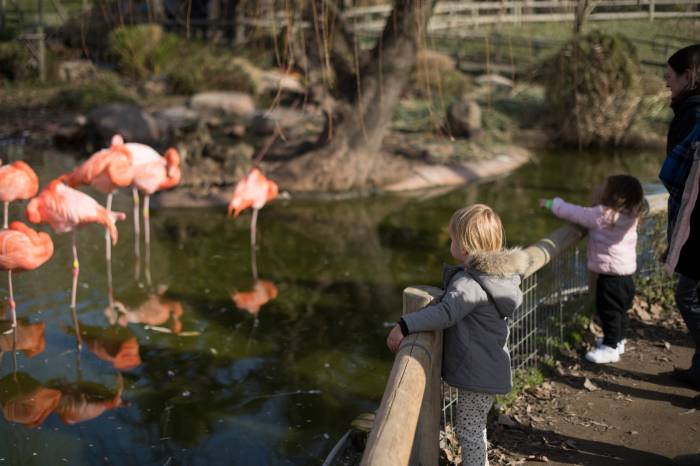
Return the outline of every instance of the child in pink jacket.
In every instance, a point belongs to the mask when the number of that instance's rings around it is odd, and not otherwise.
[[[550,209],[556,216],[582,226],[588,230],[587,261],[588,269],[597,274],[595,303],[604,333],[603,341],[585,355],[586,360],[599,364],[617,362],[624,351],[624,337],[628,324],[627,310],[631,307],[635,292],[633,276],[636,270],[636,249],[638,220],[645,210],[644,196],[642,186],[636,178],[628,175],[614,175],[606,179],[598,202],[592,207],[584,207],[568,203],[557,197],[552,200],[540,199],[540,206]]]

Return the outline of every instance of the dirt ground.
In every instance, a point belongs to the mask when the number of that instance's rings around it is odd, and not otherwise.
[[[693,344],[678,314],[674,313],[661,320],[643,321],[633,316],[625,353],[617,364],[595,365],[584,360],[579,353],[572,352],[564,357],[544,384],[526,391],[489,432],[491,465],[589,465],[593,466],[624,465],[646,466],[679,465],[700,465],[700,392],[683,386],[668,375],[675,367],[688,367],[693,351]]]

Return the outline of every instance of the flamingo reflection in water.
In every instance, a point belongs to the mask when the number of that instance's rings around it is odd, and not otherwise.
[[[88,195],[67,186],[59,180],[54,180],[36,197],[29,202],[26,211],[28,220],[33,223],[48,223],[56,233],[72,232],[73,270],[73,279],[71,299],[71,309],[79,350],[82,346],[76,308],[77,281],[79,273],[79,265],[76,242],[76,227],[90,223],[98,223],[103,225],[110,236],[114,245],[117,241],[119,235],[114,221],[125,219],[125,214],[118,212],[113,212],[104,208]]]
[[[58,407],[62,394],[60,390],[48,387],[33,378],[29,374],[22,372],[15,372],[0,379],[0,403],[6,420],[32,428],[41,425],[51,412]]]
[[[109,328],[105,328],[81,324],[81,334],[89,350],[100,359],[109,363],[116,369],[121,370],[129,370],[139,366],[142,363],[139,352],[139,344],[137,338],[127,330],[113,327]]]
[[[98,417],[106,411],[122,406],[123,376],[117,371],[116,386],[115,392],[98,383],[79,380],[74,383],[61,384],[56,386],[60,391],[62,395],[56,410],[61,420],[67,424],[74,424],[87,421]]]
[[[235,290],[230,292],[230,296],[237,308],[244,310],[255,317],[254,324],[254,328],[258,323],[257,315],[263,305],[276,298],[278,293],[277,289],[273,282],[267,280],[259,279],[258,275],[257,260],[257,249],[255,245],[251,244],[251,269],[253,281],[253,289],[250,291],[243,291]]]
[[[35,356],[43,352],[45,348],[45,322],[39,322],[31,324],[25,323],[20,320],[17,323],[16,331],[9,334],[4,334],[0,335],[0,357],[5,353],[9,352],[20,351],[30,358]]]
[[[105,309],[105,314],[111,325],[117,324],[125,328],[130,323],[147,325],[152,329],[169,333],[178,334],[182,332],[182,325],[181,318],[184,312],[181,302],[164,296],[166,288],[161,286],[157,293],[150,294],[144,302],[137,306],[129,308],[120,302],[115,302],[114,307]]]

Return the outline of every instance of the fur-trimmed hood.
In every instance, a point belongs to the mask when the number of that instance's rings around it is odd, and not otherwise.
[[[522,301],[522,294],[519,288],[521,277],[528,269],[530,262],[529,256],[520,247],[506,250],[494,252],[482,252],[470,253],[464,266],[465,272],[472,278],[487,292],[501,316],[510,318]]]
[[[527,270],[530,264],[530,257],[520,248],[514,248],[501,251],[493,252],[480,252],[470,253],[465,264],[466,270],[473,270],[483,274],[492,275],[500,277],[507,277],[513,275],[523,275]]]

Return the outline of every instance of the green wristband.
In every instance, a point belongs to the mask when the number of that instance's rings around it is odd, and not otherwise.
[[[552,210],[553,204],[553,200],[551,199],[549,199],[545,201],[545,207],[550,210]]]

